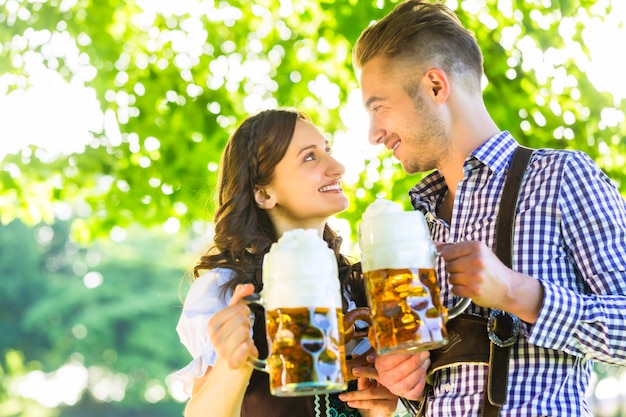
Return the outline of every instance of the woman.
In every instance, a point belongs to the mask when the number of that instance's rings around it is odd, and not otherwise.
[[[341,181],[345,168],[330,155],[328,144],[321,132],[301,113],[283,110],[268,110],[245,120],[229,140],[222,156],[215,224],[214,246],[194,268],[195,281],[188,293],[177,330],[195,360],[178,374],[191,386],[191,398],[184,413],[186,417],[213,415],[222,416],[352,416],[377,417],[390,415],[396,408],[397,398],[374,380],[359,378],[356,383],[358,391],[341,394],[342,402],[337,395],[282,398],[270,396],[268,375],[251,368],[246,359],[248,355],[265,357],[267,353],[263,313],[241,301],[242,297],[262,289],[261,271],[263,256],[285,231],[300,228],[315,228],[336,254],[344,300],[344,311],[366,303],[359,273],[339,252],[341,240],[327,224],[328,217],[347,209],[348,201],[342,190]],[[250,320],[251,309],[255,320]]]

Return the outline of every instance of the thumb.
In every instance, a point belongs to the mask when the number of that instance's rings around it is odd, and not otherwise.
[[[435,244],[436,253],[440,255],[443,250],[448,246],[450,245],[449,243],[438,241],[433,241],[434,246]]]
[[[254,293],[254,285],[249,283],[245,284],[238,284],[228,305],[233,305],[239,302],[244,297],[250,295]]]

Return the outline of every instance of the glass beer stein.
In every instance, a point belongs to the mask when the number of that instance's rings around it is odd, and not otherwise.
[[[299,396],[346,391],[347,387],[342,305],[336,258],[333,252],[314,229],[296,229],[285,233],[270,249],[263,261],[263,289],[256,299],[246,297],[247,301],[261,304],[265,309],[268,350],[268,357],[264,360],[248,358],[254,367],[269,374],[271,394],[277,396]]]
[[[395,353],[434,349],[449,342],[445,324],[449,318],[454,318],[465,310],[472,300],[463,298],[449,312],[442,304],[435,269],[436,249],[431,239],[424,215],[418,211],[403,211],[400,205],[388,200],[378,199],[367,208],[360,224],[358,234],[364,275],[373,331],[374,347],[378,354]]]

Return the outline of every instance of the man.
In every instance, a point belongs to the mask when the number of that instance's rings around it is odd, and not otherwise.
[[[455,296],[472,298],[468,313],[488,318],[491,312],[505,311],[521,321],[519,335],[510,348],[504,403],[495,413],[504,416],[592,416],[585,395],[594,361],[626,366],[626,204],[615,187],[590,158],[581,152],[538,149],[532,156],[520,189],[514,223],[512,270],[503,264],[493,252],[500,198],[513,153],[519,146],[509,132],[500,130],[484,106],[480,84],[483,73],[483,58],[474,36],[464,28],[454,13],[442,4],[411,0],[401,3],[383,19],[363,31],[355,46],[353,59],[362,90],[363,102],[370,117],[369,142],[389,148],[408,174],[435,170],[409,192],[413,207],[426,214],[434,241],[440,242],[438,272],[444,303],[453,305]],[[379,381],[400,397],[426,403],[427,416],[480,416],[490,400],[485,395],[489,366],[485,363],[460,363],[437,371],[426,380],[426,371],[430,364],[428,351],[409,355],[388,355],[375,358]]]

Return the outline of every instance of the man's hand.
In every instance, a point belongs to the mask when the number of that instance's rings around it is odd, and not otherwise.
[[[430,364],[429,352],[426,351],[413,354],[394,354],[375,356],[375,370],[366,367],[353,369],[354,374],[360,377],[364,376],[377,379],[379,383],[383,385],[396,395],[411,400],[418,400],[422,398],[426,380],[426,372]]]
[[[525,322],[532,323],[536,321],[543,302],[543,288],[539,281],[534,278],[515,272],[502,263],[492,250],[487,247],[484,243],[476,241],[465,241],[452,244],[437,243],[437,250],[446,263],[446,269],[449,274],[449,281],[452,286],[452,292],[458,296],[472,299],[475,304],[483,307],[503,310],[515,315]]]

